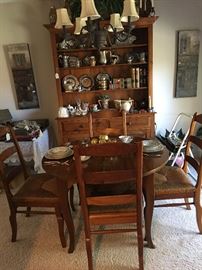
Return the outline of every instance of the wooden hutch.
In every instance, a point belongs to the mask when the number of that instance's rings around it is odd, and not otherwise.
[[[131,98],[134,102],[132,112],[127,113],[126,119],[127,131],[129,135],[141,136],[149,138],[154,136],[154,113],[150,110],[152,106],[152,79],[153,75],[152,71],[153,67],[153,23],[159,18],[155,16],[151,17],[143,17],[135,22],[135,27],[131,33],[136,37],[135,41],[130,44],[120,43],[115,46],[100,48],[101,51],[104,50],[119,56],[119,61],[114,64],[110,63],[104,64],[100,64],[98,59],[100,51],[96,48],[77,48],[59,49],[58,44],[61,40],[61,34],[63,30],[57,29],[49,25],[45,25],[50,33],[57,91],[58,101],[58,107],[62,106],[75,105],[78,100],[84,101],[93,104],[97,103],[98,95],[106,94],[110,96],[110,107],[114,107],[113,100],[122,99],[127,99]],[[72,116],[65,118],[57,118],[59,134],[59,143],[63,144],[72,139],[83,139],[89,137],[88,122],[88,115],[83,116]],[[92,89],[85,91],[65,91],[63,81],[64,77],[68,75],[72,75],[78,79],[86,75],[94,80]],[[110,74],[112,81],[107,90],[100,89],[96,89],[95,78],[100,73]],[[65,55],[79,58],[81,64],[78,66],[73,65],[68,67],[61,67],[59,58]],[[122,84],[117,87],[114,82],[121,79],[126,80],[132,77],[132,72],[138,71],[140,77],[137,85],[130,82],[129,87]],[[89,65],[83,64],[83,60],[91,56],[95,56],[96,61],[96,65]],[[138,58],[142,52],[145,56],[144,62]],[[133,60],[131,62],[129,57],[132,56]]]

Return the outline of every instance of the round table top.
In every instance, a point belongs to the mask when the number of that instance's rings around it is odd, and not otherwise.
[[[77,182],[76,179],[76,172],[73,158],[71,157],[63,159],[57,160],[51,160],[45,158],[45,156],[42,160],[42,164],[44,169],[47,173],[51,174],[61,179],[66,179],[68,187],[70,188],[73,184]],[[169,152],[166,148],[160,153],[152,153],[148,154],[144,153],[143,156],[143,177],[146,176],[150,175],[156,172],[162,168],[167,162],[169,158]],[[86,165],[88,164],[88,160],[83,163],[87,163]]]

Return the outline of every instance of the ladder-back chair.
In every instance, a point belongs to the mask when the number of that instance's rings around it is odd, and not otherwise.
[[[142,151],[142,142],[132,143],[134,144],[114,143],[99,144],[86,146],[82,145],[74,145],[74,153],[82,210],[84,219],[85,229],[86,245],[89,270],[93,270],[92,249],[92,243],[91,236],[95,234],[104,234],[137,231],[138,247],[139,269],[143,270],[143,247],[142,224]],[[100,225],[107,225],[109,224],[124,224],[123,228],[119,228],[101,229],[97,227]],[[81,156],[92,156],[85,164],[81,162]],[[132,228],[126,225],[127,224],[131,224],[135,225]]]
[[[196,135],[196,129],[198,125],[202,125],[202,114],[195,113],[192,119],[189,133],[187,137],[186,149],[185,150],[184,164],[182,168],[169,166],[166,166],[159,171],[155,176],[155,201],[164,200],[169,200],[165,203],[155,204],[155,207],[165,207],[172,206],[187,205],[185,206],[195,205],[197,222],[200,233],[202,233],[202,210],[201,199],[202,177],[202,138],[197,136]],[[194,146],[199,154],[194,156],[192,149]],[[171,201],[174,199],[185,199],[185,201],[175,202]],[[190,202],[189,199],[193,199]]]
[[[59,180],[55,177],[46,173],[30,175],[28,171],[21,151],[13,130],[10,124],[5,125],[7,126],[0,126],[0,138],[9,132],[13,145],[0,153],[0,178],[1,178],[8,202],[10,210],[9,220],[11,225],[12,233],[11,241],[15,243],[17,236],[17,223],[16,214],[21,213],[25,213],[28,217],[31,214],[55,214],[57,219],[60,240],[62,247],[66,248],[66,243],[64,221],[68,227],[70,240],[69,253],[73,252],[74,248],[74,225],[68,218],[68,211],[70,214],[69,204],[67,203],[68,197],[68,191],[65,185],[65,182]],[[11,177],[8,177],[5,161],[14,154],[17,154],[22,170],[22,176],[23,180],[19,183],[19,187],[12,188],[11,184],[15,178]],[[49,181],[55,181],[56,190],[51,192],[42,187]],[[51,207],[54,211],[46,210]],[[40,208],[46,208],[44,210]]]

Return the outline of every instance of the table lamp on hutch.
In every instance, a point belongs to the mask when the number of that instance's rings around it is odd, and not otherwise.
[[[80,17],[76,18],[74,34],[77,35],[84,35],[88,34],[88,47],[102,47],[105,43],[107,37],[110,32],[110,40],[111,44],[116,44],[117,41],[123,41],[127,40],[134,26],[133,22],[138,20],[139,16],[136,9],[135,0],[124,0],[123,7],[122,16],[118,13],[114,13],[110,15],[110,19],[109,23],[105,24],[101,30],[99,22],[101,20],[101,16],[98,12],[95,5],[94,0],[81,0],[81,10]],[[74,26],[71,22],[66,8],[57,9],[57,19],[56,23],[55,28],[69,28]]]

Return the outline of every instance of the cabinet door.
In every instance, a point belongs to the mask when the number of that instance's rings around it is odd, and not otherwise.
[[[62,120],[64,119],[58,119],[58,123],[60,138],[60,144],[63,144],[69,141],[73,141],[80,140],[89,139],[90,137],[90,130],[89,117],[85,116],[80,116],[82,117],[77,116],[79,117],[72,117]]]
[[[121,117],[111,117],[110,119],[102,118],[93,119],[93,136],[97,137],[98,136],[103,134],[114,136],[123,135],[124,133],[123,122],[123,118]]]
[[[127,115],[126,118],[127,134],[145,138],[150,138],[154,137],[154,114],[152,113],[147,113],[143,114],[135,114]]]

